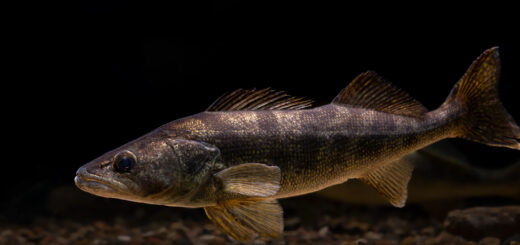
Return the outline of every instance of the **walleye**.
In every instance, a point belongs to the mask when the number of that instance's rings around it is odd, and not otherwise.
[[[204,209],[208,217],[221,230],[239,241],[248,241],[258,236],[275,238],[283,234],[283,211],[276,199],[306,194],[353,179],[360,179],[374,188],[394,206],[403,207],[407,197],[407,186],[414,166],[404,156],[444,138],[459,137],[490,145],[520,150],[520,130],[498,99],[497,87],[500,64],[497,47],[488,50],[478,57],[453,89],[445,102],[437,109],[429,112],[417,101],[371,71],[360,74],[327,105],[310,109],[311,101],[289,96],[269,89],[259,90],[239,90],[219,98],[204,112],[170,122],[135,140],[105,154],[78,169],[74,182],[81,189],[95,195],[151,204]]]

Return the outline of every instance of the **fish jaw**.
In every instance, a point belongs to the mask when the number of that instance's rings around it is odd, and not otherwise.
[[[128,185],[129,184],[124,184],[116,180],[107,178],[103,178],[99,176],[88,171],[87,166],[81,166],[77,171],[74,180],[75,183],[78,188],[84,191],[98,196],[110,198],[123,198],[128,199],[128,197],[132,192]]]

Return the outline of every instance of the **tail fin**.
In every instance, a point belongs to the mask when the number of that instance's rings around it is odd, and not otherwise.
[[[497,46],[487,50],[475,60],[468,70],[452,90],[445,103],[446,104],[456,103],[464,108],[464,115],[462,121],[462,128],[461,137],[466,139],[493,146],[506,147],[520,150],[520,130],[518,126],[502,105],[498,97],[497,87],[500,69],[500,61]]]

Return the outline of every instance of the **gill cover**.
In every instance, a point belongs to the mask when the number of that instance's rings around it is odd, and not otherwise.
[[[194,195],[199,189],[209,178],[217,157],[220,155],[219,149],[212,145],[202,142],[190,140],[176,139],[170,143],[178,165],[180,170],[178,183],[180,183],[179,192],[176,194],[179,198],[186,199]]]

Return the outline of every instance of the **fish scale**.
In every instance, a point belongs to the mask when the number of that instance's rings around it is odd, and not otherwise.
[[[341,183],[350,178],[357,177],[367,164],[400,157],[394,150],[401,147],[403,153],[414,151],[419,143],[407,139],[421,138],[425,145],[432,141],[431,132],[423,132],[422,138],[418,133],[425,127],[415,122],[421,119],[372,111],[373,119],[369,124],[370,130],[366,130],[368,124],[363,120],[347,120],[351,118],[361,118],[368,110],[360,108],[345,108],[334,105],[328,105],[308,110],[258,111],[211,112],[205,112],[168,126],[184,130],[191,129],[195,132],[188,137],[193,140],[206,142],[214,145],[221,150],[222,163],[229,167],[246,162],[258,162],[280,167],[282,175],[281,188],[276,197],[290,196],[294,193],[302,194],[315,191],[328,186],[332,183]],[[215,122],[195,129],[191,120]],[[401,118],[400,131],[390,130],[396,127],[397,118]],[[330,123],[322,127],[321,121]],[[202,132],[212,132],[210,137]],[[421,120],[424,124],[430,121]],[[337,173],[338,177],[329,173]],[[311,184],[308,179],[314,179]],[[380,135],[385,135],[384,140]]]

